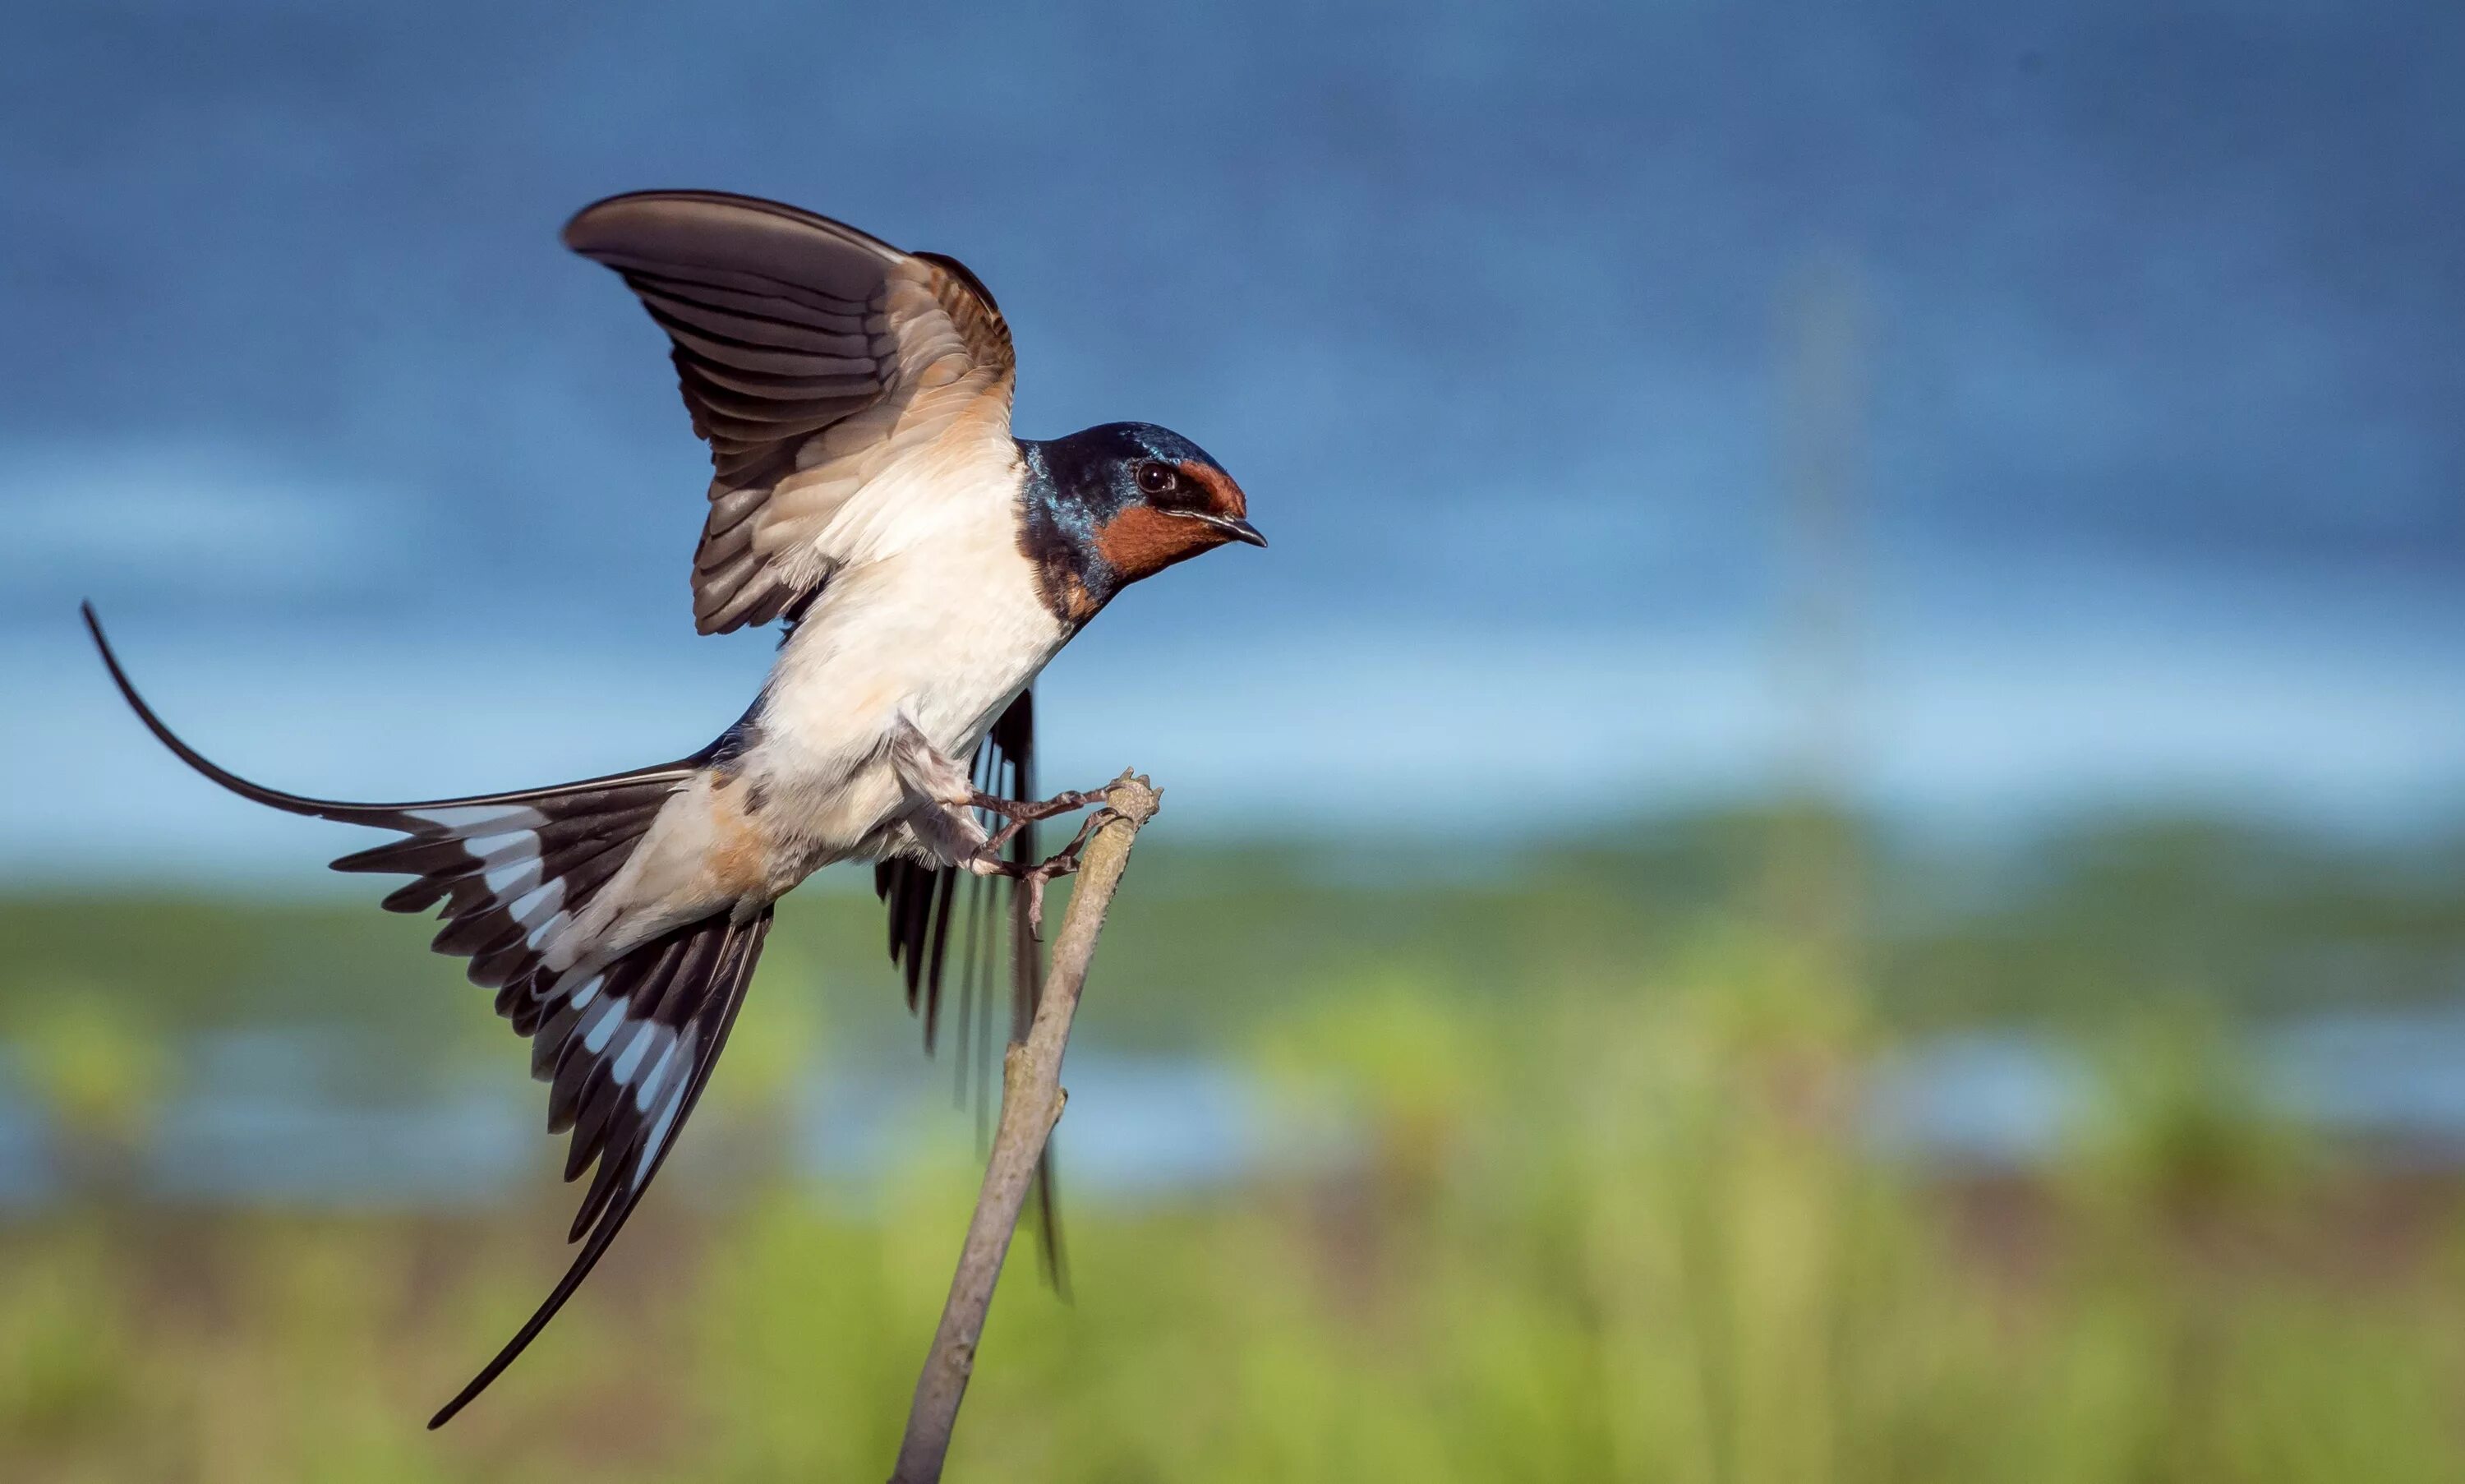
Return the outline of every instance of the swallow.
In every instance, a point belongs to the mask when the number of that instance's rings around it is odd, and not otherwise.
[[[951,256],[900,250],[845,224],[771,201],[707,191],[646,191],[590,205],[563,230],[567,248],[616,272],[667,337],[684,403],[714,465],[690,586],[697,631],[713,634],[778,622],[785,631],[771,672],[746,713],[705,747],[673,763],[546,787],[410,803],[352,804],[282,793],[228,772],[176,736],[137,693],[88,605],[84,619],[120,693],[159,742],[215,785],[276,809],[392,831],[397,838],[331,862],[335,870],[411,876],[381,903],[396,913],[438,912],[437,952],[458,957],[530,1049],[533,1076],[548,1084],[548,1132],[570,1133],[566,1180],[594,1171],[567,1238],[582,1244],[566,1274],[516,1335],[429,1424],[440,1427],[497,1379],[567,1301],[625,1224],[690,1118],[744,1001],[777,899],[828,864],[872,861],[912,1008],[922,989],[929,1049],[959,880],[1010,882],[1018,920],[1031,917],[1043,882],[1071,868],[1077,848],[1035,861],[1033,822],[1100,802],[1088,790],[1033,800],[1033,681],[1064,646],[1129,586],[1229,543],[1265,546],[1233,476],[1188,437],[1147,423],[1109,423],[1046,441],[1012,436],[1014,350],[1003,314],[979,277]],[[1012,1033],[1033,1008],[1034,948],[1017,942]]]

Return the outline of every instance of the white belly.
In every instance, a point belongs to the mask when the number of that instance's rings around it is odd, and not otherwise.
[[[779,658],[756,720],[760,739],[744,762],[747,780],[761,783],[768,828],[793,833],[811,849],[814,865],[854,853],[903,811],[904,800],[884,744],[903,715],[943,753],[965,765],[991,723],[1061,647],[1067,635],[1043,602],[1007,510],[999,521],[977,521],[940,540],[833,576]]]

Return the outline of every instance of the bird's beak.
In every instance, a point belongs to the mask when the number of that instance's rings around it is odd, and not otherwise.
[[[1269,544],[1266,539],[1245,519],[1239,519],[1210,516],[1208,521],[1223,530],[1233,539],[1262,548]]]

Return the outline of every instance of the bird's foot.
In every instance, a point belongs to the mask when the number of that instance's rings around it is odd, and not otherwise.
[[[1023,822],[1039,820],[1104,802],[1104,790],[1066,790],[1043,801],[1023,801],[1007,799],[979,790],[972,793],[969,803],[973,807],[1008,819]]]
[[[1091,806],[1102,804],[1106,795],[1100,790],[1068,790],[1043,801],[1023,801],[1007,799],[979,790],[972,793],[968,806],[1010,821],[990,836],[984,849],[988,853],[997,852],[1029,824]]]
[[[979,875],[1002,875],[1019,882],[1026,898],[1028,923],[1032,936],[1041,941],[1045,888],[1051,881],[1077,871],[1081,853],[1096,830],[1116,814],[1108,806],[1090,813],[1067,846],[1041,862],[1032,865],[1003,858],[996,853],[1001,835],[988,842],[970,862]],[[1100,794],[1090,802],[1101,802]]]

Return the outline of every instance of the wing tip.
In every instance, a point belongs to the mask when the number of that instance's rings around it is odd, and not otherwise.
[[[566,249],[595,259],[602,253],[627,251],[620,243],[635,241],[634,229],[655,223],[661,209],[717,209],[735,214],[741,225],[746,218],[761,217],[809,230],[816,228],[896,260],[912,255],[851,225],[783,202],[742,193],[703,188],[654,188],[616,193],[588,204],[568,218],[559,235]]]

